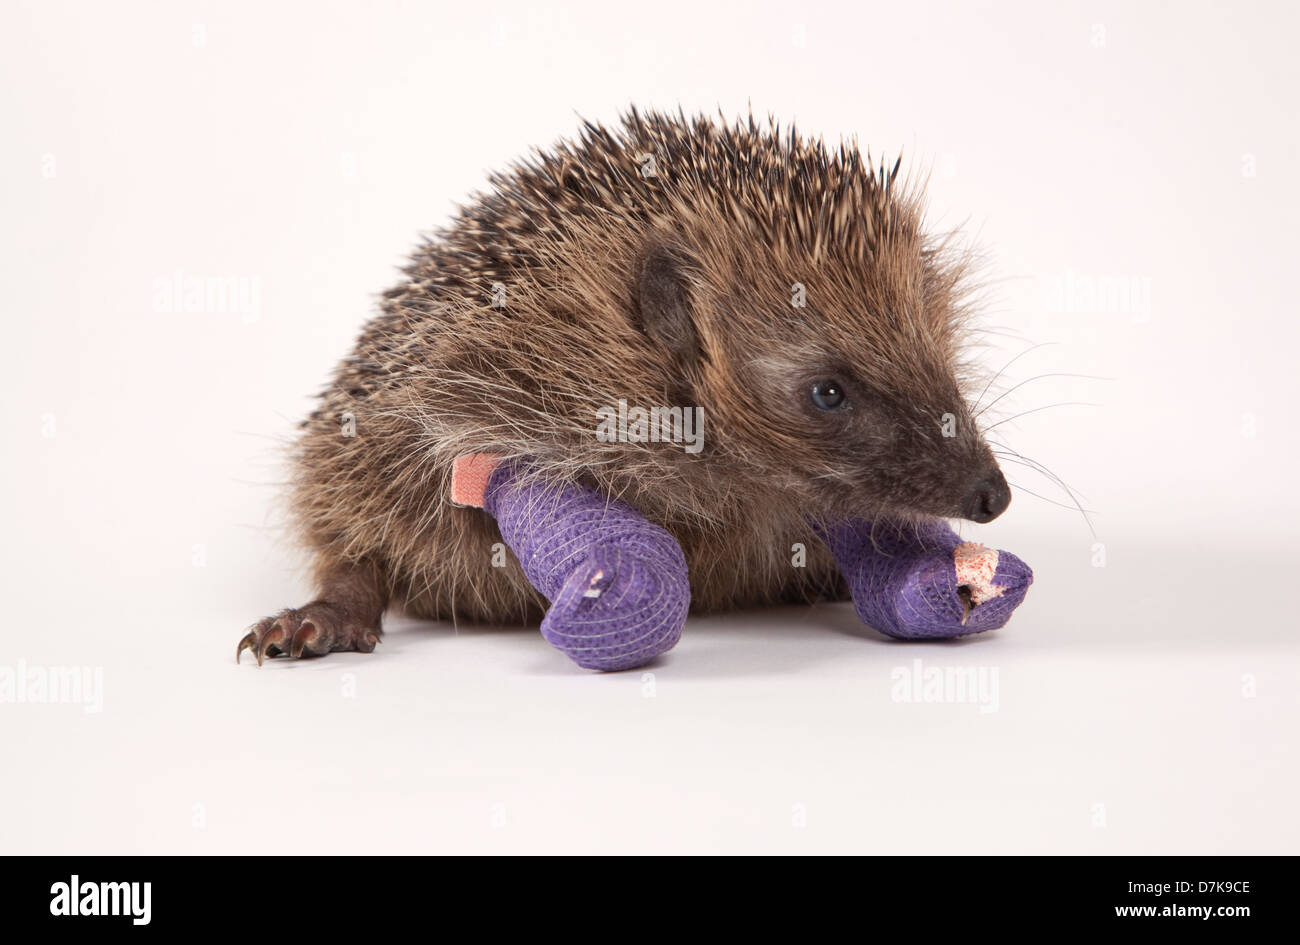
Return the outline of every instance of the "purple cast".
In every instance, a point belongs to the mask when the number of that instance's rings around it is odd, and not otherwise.
[[[517,476],[503,463],[489,477],[483,506],[496,520],[503,538],[515,554],[531,584],[552,603],[540,627],[544,637],[582,667],[601,670],[629,669],[643,665],[678,643],[691,600],[686,561],[678,543],[667,531],[646,521],[633,507],[584,486],[539,483]]]
[[[520,476],[503,462],[490,476],[483,501],[533,586],[551,602],[541,628],[543,636],[582,667],[607,671],[641,667],[678,643],[690,604],[689,576],[682,549],[667,531],[645,520],[633,507],[582,485],[555,485]],[[953,551],[962,540],[945,524],[876,527],[859,521],[815,529],[831,550],[848,583],[858,616],[867,624],[888,635],[903,638],[943,638],[981,632],[1004,625],[1025,595],[1033,577],[1028,567],[1013,555],[1001,552],[993,582],[1003,593],[966,611],[956,580]]]
[[[1002,593],[968,609],[959,590],[953,552],[963,541],[948,525],[938,520],[920,524],[873,524],[859,520],[814,529],[829,547],[849,587],[856,611],[862,622],[885,634],[902,639],[938,639],[978,633],[1003,626],[1023,600],[1034,577],[1025,562],[1005,551],[999,552],[993,583]]]

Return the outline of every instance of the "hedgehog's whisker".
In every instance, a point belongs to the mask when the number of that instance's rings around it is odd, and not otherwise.
[[[1072,511],[1078,510],[1076,506],[1069,503],[1065,503],[1049,498],[1031,490],[1016,482],[1008,480],[1008,484],[1018,491],[1023,492],[1055,506]],[[1087,509],[1086,512],[1095,514],[1095,510]],[[1032,466],[1017,463],[1033,470]]]
[[[1063,479],[1048,467],[1037,461],[1013,450],[1004,443],[994,442],[993,445],[1001,448],[991,450],[994,454],[1005,458],[1018,460],[1022,464],[1026,464],[1035,469],[1064,490],[1073,494],[1083,495],[1082,493],[1072,489]]]
[[[1053,372],[1034,376],[1020,382],[1009,388],[973,414],[973,419],[977,419],[1001,400],[1026,384],[1037,380],[1056,377],[1077,378],[1095,380],[1110,380],[1110,378],[1091,375],[1073,373]]]
[[[1091,519],[1089,510],[1085,509],[1076,493],[1062,478],[1040,463],[1014,451],[1007,449],[1000,450],[994,449],[993,453],[1002,458],[1002,461],[1022,466],[1038,472],[1065,492],[1070,499],[1073,507],[1079,511],[1086,523],[1092,536],[1096,538],[1096,532]]]
[[[1045,410],[1063,406],[1069,406],[1073,405],[1097,407],[1103,406],[1097,403],[1087,402],[1065,401],[1042,406],[1021,412],[996,422],[980,430],[980,435],[983,436],[993,429],[1024,416]]]
[[[986,384],[977,398],[975,406],[978,408],[985,395],[991,387],[1005,372],[1008,369],[1022,357],[1042,347],[1056,344],[1056,342],[1041,342],[1033,345],[1017,354],[1002,367]]]

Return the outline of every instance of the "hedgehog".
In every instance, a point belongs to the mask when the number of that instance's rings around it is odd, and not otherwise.
[[[950,638],[1004,626],[1033,577],[1020,558],[959,539],[949,520],[991,521],[1008,507],[1011,491],[978,427],[971,399],[969,267],[951,237],[926,233],[922,191],[848,142],[832,147],[775,123],[631,110],[612,128],[585,121],[578,135],[516,162],[421,243],[323,392],[290,449],[289,508],[296,533],[311,555],[317,599],[259,620],[239,640],[257,659],[375,650],[390,606],[416,618],[500,625],[540,623],[543,636],[583,668],[612,671],[646,665],[677,643],[688,615],[769,605],[850,600],[865,625],[903,640]]]

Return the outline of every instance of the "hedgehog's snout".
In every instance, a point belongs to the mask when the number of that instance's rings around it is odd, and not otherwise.
[[[1011,500],[1011,490],[1004,476],[996,466],[981,474],[962,500],[961,509],[964,517],[977,523],[987,523],[997,518],[1007,509]]]

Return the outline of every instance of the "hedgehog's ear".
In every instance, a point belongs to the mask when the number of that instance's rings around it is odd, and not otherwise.
[[[683,273],[684,262],[681,256],[662,246],[653,246],[643,260],[637,291],[639,321],[638,326],[645,334],[668,350],[680,366],[686,366],[695,361],[699,353],[699,342],[692,317],[687,282]]]

